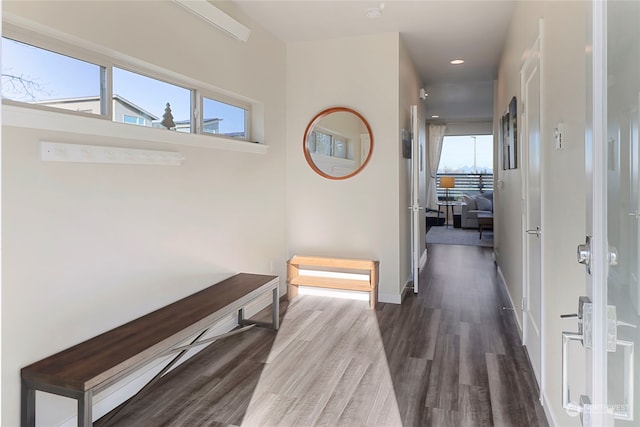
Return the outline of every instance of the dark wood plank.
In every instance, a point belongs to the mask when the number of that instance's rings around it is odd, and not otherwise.
[[[94,427],[144,425],[163,426],[199,425],[240,425],[258,381],[276,335],[275,331],[261,328],[254,328],[240,334],[231,336],[217,341],[167,374],[151,387],[132,399],[125,408],[112,417],[106,416],[94,423]]]
[[[419,295],[409,294],[401,306],[380,304],[378,314],[381,332],[403,422],[406,426],[481,426],[506,425],[547,426],[547,421],[539,403],[537,385],[519,338],[512,312],[501,309],[509,304],[493,261],[491,248],[448,245],[430,245],[427,265],[421,272],[421,287]],[[429,362],[429,371],[425,381],[408,381],[405,365],[420,366],[419,358]],[[420,401],[421,412],[414,411],[416,399]],[[433,352],[416,350],[434,348]],[[416,346],[404,344],[415,341]]]
[[[548,426],[544,412],[538,401],[538,389],[511,312],[502,310],[507,301],[488,248],[430,245],[428,264],[421,274],[422,287],[419,295],[408,294],[402,305],[382,304],[373,313],[366,305],[327,298],[304,296],[282,305],[283,321],[276,338],[264,345],[271,348],[269,356],[262,359],[252,352],[232,351],[233,344],[242,350],[244,338],[259,348],[264,337],[257,337],[252,329],[239,337],[228,337],[229,344],[217,343],[201,352],[183,371],[195,370],[190,375],[169,373],[163,386],[172,398],[164,398],[164,405],[155,406],[156,394],[143,397],[138,404],[127,409],[127,422],[118,421],[114,426],[144,425],[150,419],[171,421],[170,425],[207,425],[211,422],[267,426],[350,426],[355,425],[461,427],[494,426]],[[249,357],[256,366],[247,369],[255,376],[263,369],[257,384],[242,381],[243,376],[223,354],[242,359]],[[211,391],[227,380],[226,393],[235,396],[229,400]],[[218,371],[214,376],[207,367],[210,363]],[[392,382],[390,392],[385,377]],[[176,396],[183,389],[186,397]],[[206,386],[206,375],[212,383]],[[260,316],[269,316],[267,309]],[[215,350],[220,345],[225,351]]]
[[[80,391],[86,391],[162,349],[166,349],[169,345],[168,341],[176,343],[188,336],[186,331],[197,325],[208,317],[277,278],[277,276],[247,274],[241,273],[162,308],[23,368],[21,374],[23,378],[41,383],[54,385]]]

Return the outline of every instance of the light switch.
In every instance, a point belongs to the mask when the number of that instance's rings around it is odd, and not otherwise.
[[[557,127],[554,130],[554,141],[556,150],[560,150],[564,148],[565,148],[566,129],[566,125],[563,123],[558,123]]]

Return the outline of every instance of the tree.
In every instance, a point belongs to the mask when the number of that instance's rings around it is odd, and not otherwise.
[[[168,129],[170,129],[175,128],[175,124],[173,120],[173,117],[171,112],[170,103],[166,103],[165,113],[163,115],[163,119],[161,123],[162,125]]]
[[[13,98],[23,98],[18,100],[35,101],[39,97],[35,96],[39,94],[49,96],[51,94],[39,83],[35,80],[23,75],[17,75],[6,73],[2,73],[2,88],[3,95],[9,95]]]

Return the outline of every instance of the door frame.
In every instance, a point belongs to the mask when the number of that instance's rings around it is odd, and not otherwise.
[[[413,282],[413,291],[416,295],[419,290],[419,279],[420,263],[423,251],[420,244],[421,240],[420,238],[421,228],[420,223],[424,209],[420,204],[420,189],[419,180],[420,176],[421,154],[419,134],[418,115],[418,110],[417,105],[410,105],[411,134],[411,178],[410,189],[411,204],[409,207],[411,213],[410,217],[411,225],[411,259]]]
[[[520,129],[522,175],[521,194],[522,199],[521,212],[522,236],[522,330],[522,344],[524,345],[527,341],[528,306],[530,302],[527,298],[529,294],[529,273],[530,269],[528,239],[533,238],[527,235],[529,204],[530,199],[528,182],[529,172],[529,148],[527,135],[529,121],[525,118],[527,112],[521,108],[519,121],[522,125]],[[544,313],[545,297],[544,280],[544,232],[540,236],[540,331],[540,342],[538,343],[540,351],[540,372],[536,373],[539,389],[539,398],[542,402],[543,392],[545,388],[544,375],[546,364],[545,333],[546,329]],[[540,90],[539,97],[540,106],[543,106],[544,82],[542,76],[543,64],[544,21],[541,17],[538,22],[538,34],[529,52],[538,52],[529,56],[522,66],[520,73],[520,90],[522,101],[520,106],[526,105],[524,75],[533,57],[537,56],[540,80],[539,85]],[[540,109],[539,114],[540,140],[540,193],[544,193],[545,181],[542,171],[543,148],[542,143],[543,115]],[[544,199],[540,196],[540,228],[544,231]]]
[[[607,317],[607,283],[608,265],[605,261],[608,252],[607,227],[607,202],[607,89],[607,1],[591,0],[590,21],[588,39],[591,49],[587,49],[587,77],[586,81],[587,103],[587,112],[585,138],[586,235],[591,237],[590,258],[590,274],[585,274],[585,294],[592,300],[592,349],[586,352],[585,376],[587,391],[592,407],[590,414],[591,426],[613,427],[613,422],[604,409],[608,406],[607,385],[607,349],[606,345]]]

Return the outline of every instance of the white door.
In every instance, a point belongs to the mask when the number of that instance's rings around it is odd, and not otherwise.
[[[542,392],[541,376],[543,360],[542,341],[543,328],[542,313],[543,290],[541,281],[542,257],[541,250],[542,246],[541,185],[541,148],[540,144],[541,112],[541,65],[540,38],[542,34],[542,25],[540,25],[540,34],[530,52],[529,56],[521,70],[521,92],[523,99],[523,106],[520,118],[522,137],[524,179],[523,180],[523,226],[525,232],[523,238],[523,341],[531,361],[536,378]]]
[[[412,145],[411,152],[411,204],[410,208],[411,214],[411,242],[412,264],[413,288],[414,293],[418,293],[419,287],[419,272],[420,260],[422,253],[420,234],[421,230],[421,219],[423,215],[424,208],[420,206],[420,189],[419,180],[420,176],[421,152],[419,144],[419,133],[417,111],[417,105],[412,105],[410,110],[411,112],[411,141]]]
[[[639,426],[640,422],[639,404],[638,399],[640,380],[635,368],[638,364],[638,347],[640,343],[638,291],[638,222],[640,218],[638,202],[638,171],[640,160],[638,149],[638,116],[640,93],[640,2],[593,0],[592,7],[591,41],[587,84],[588,114],[585,152],[588,181],[587,190],[587,242],[578,248],[579,261],[587,265],[585,288],[588,307],[584,307],[581,320],[582,334],[578,338],[585,348],[587,396],[564,398],[570,410],[580,414],[583,425],[613,427]],[[564,389],[563,396],[569,396]]]

